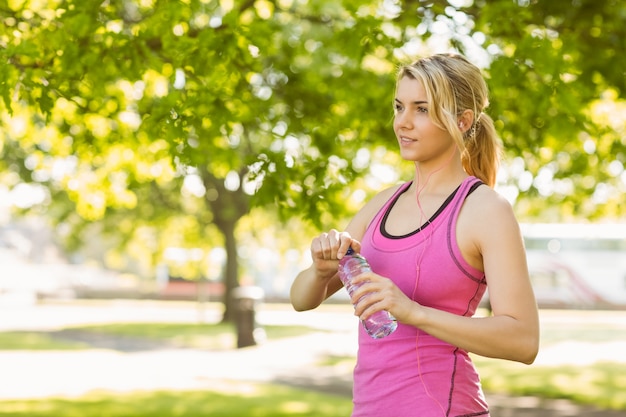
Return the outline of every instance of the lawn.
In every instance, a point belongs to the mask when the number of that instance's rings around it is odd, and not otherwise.
[[[140,343],[158,343],[174,347],[219,350],[231,349],[236,346],[236,336],[234,327],[229,324],[195,324],[173,323],[117,323],[88,326],[70,327],[55,331],[44,332],[32,331],[18,331],[0,332],[0,350],[80,350],[89,348],[89,340],[97,341],[98,339],[111,338],[133,341]],[[267,339],[273,340],[301,335],[311,332],[310,328],[303,326],[264,326],[263,330]]]
[[[480,374],[484,389],[491,392],[518,395],[526,395],[553,398],[569,399],[581,404],[592,405],[602,409],[626,410],[626,363],[600,362],[585,366],[568,365],[564,366],[529,366],[503,361],[480,358],[475,358],[475,362]]]
[[[265,384],[246,384],[243,389],[216,391],[186,391],[180,392],[164,391],[125,393],[95,393],[76,398],[51,398],[31,400],[10,400],[0,401],[0,416],[57,417],[161,417],[165,415],[172,417],[193,417],[197,416],[230,417],[251,416],[260,417],[307,416],[349,416],[352,405],[350,398],[297,389],[279,385]],[[78,350],[90,348],[89,344],[81,340],[99,340],[103,338],[129,339],[185,347],[213,350],[232,349],[236,344],[235,330],[230,324],[128,323],[121,323],[67,328],[49,332],[21,331],[0,332],[0,350]],[[264,326],[268,341],[310,333],[312,329],[302,326]]]
[[[248,384],[246,391],[182,392],[150,392],[115,394],[93,394],[76,399],[51,399],[20,401],[0,401],[0,416],[56,416],[73,417],[108,416],[112,417],[131,416],[142,417],[166,415],[171,416],[315,416],[344,416],[349,414],[351,403],[350,398],[268,384]],[[588,404],[607,409],[626,410],[626,362],[595,362],[590,364],[552,366],[537,364],[529,366],[506,361],[474,357],[485,388],[489,392],[519,395],[530,395],[548,398],[566,398],[582,404]],[[0,332],[0,350],[73,350],[90,348],[86,340],[103,337],[134,340],[173,346],[215,350],[232,349],[236,340],[234,327],[223,324],[127,323],[66,328],[60,331],[46,332]],[[626,324],[619,319],[611,321],[611,312],[606,312],[608,320],[584,320],[590,314],[603,313],[563,313],[566,320],[555,318],[542,322],[542,348],[551,347],[570,341],[593,343],[624,341]],[[312,330],[302,326],[265,326],[268,340],[305,334]],[[354,362],[353,356],[321,360],[319,367],[340,366],[350,368]]]
[[[321,416],[336,417],[349,415],[353,405],[349,398],[321,394],[314,392],[267,384],[253,386],[244,394],[229,394],[202,391],[166,392],[161,391],[118,395],[108,394],[92,394],[76,399],[66,399],[52,398],[39,400],[17,401],[0,401],[0,416],[49,417],[175,417],[254,417]]]
[[[581,363],[552,366],[544,364],[534,364],[530,366],[516,363],[473,356],[474,361],[480,373],[483,386],[487,391],[519,395],[533,395],[548,398],[563,398],[605,409],[626,410],[626,361],[610,362],[603,361],[587,363],[581,358]],[[622,312],[600,311],[563,311],[561,312],[541,312],[544,316],[541,328],[541,349],[559,347],[563,356],[593,354],[594,346],[601,343],[623,342],[626,338],[626,315]],[[573,344],[584,346],[575,348]]]

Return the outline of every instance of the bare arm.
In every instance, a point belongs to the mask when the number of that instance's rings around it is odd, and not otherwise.
[[[304,311],[316,308],[327,298],[343,287],[337,273],[338,265],[338,252],[344,254],[353,241],[348,234],[341,234],[334,229],[313,239],[311,246],[312,265],[298,274],[290,290],[290,300],[295,310]]]
[[[335,275],[328,280],[316,277],[313,266],[299,273],[290,290],[290,300],[293,306],[296,311],[305,311],[313,309],[321,305],[323,301],[339,290],[341,287],[341,281]]]
[[[311,247],[312,265],[297,275],[291,287],[290,294],[290,300],[295,310],[302,311],[313,309],[317,307],[326,299],[343,287],[337,273],[339,260],[347,251],[351,245],[355,251],[360,252],[360,242],[371,219],[394,190],[391,188],[379,194],[367,203],[355,216],[346,228],[345,232],[339,232],[333,229],[316,237],[312,240]]]
[[[490,223],[476,224],[475,234],[479,237],[477,241],[478,249],[482,255],[493,315],[485,318],[465,318],[426,308],[416,309],[412,318],[413,323],[429,333],[464,349],[480,355],[513,360],[529,364],[533,362],[538,350],[539,330],[537,307],[529,279],[525,252],[519,227],[508,204],[497,203],[497,207],[492,207],[493,214],[486,217]]]
[[[378,310],[385,309],[391,312],[399,321],[419,328],[438,338],[463,349],[483,356],[507,359],[527,363],[533,362],[538,350],[539,332],[537,307],[530,283],[522,237],[510,205],[491,190],[478,190],[470,198],[475,202],[464,207],[457,226],[457,240],[472,243],[464,246],[473,254],[474,263],[481,262],[486,275],[493,315],[489,317],[479,318],[464,317],[420,305],[406,296],[390,280],[372,273],[364,274],[355,280],[371,281],[360,287],[353,297],[354,301],[367,292],[376,292],[375,296],[367,297],[357,307],[354,313],[364,318]]]

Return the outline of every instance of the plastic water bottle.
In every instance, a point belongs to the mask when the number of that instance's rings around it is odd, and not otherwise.
[[[362,255],[355,253],[353,249],[349,248],[345,256],[339,262],[339,266],[338,270],[340,279],[351,296],[360,285],[352,285],[352,279],[362,273],[372,271],[367,261]],[[397,327],[396,319],[387,311],[382,310],[373,314],[365,320],[362,320],[362,324],[369,335],[376,340],[387,336],[395,331]],[[359,301],[369,295],[365,294]]]

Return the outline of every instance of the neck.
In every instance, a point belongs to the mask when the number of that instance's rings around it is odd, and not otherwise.
[[[439,162],[437,166],[430,164],[415,162],[415,175],[413,184],[419,194],[423,192],[430,193],[437,193],[442,192],[446,193],[449,189],[458,186],[468,175],[463,169],[458,152],[454,152],[450,157],[446,158],[443,163]]]

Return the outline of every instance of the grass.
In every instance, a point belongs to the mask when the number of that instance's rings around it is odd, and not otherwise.
[[[163,391],[116,394],[112,393],[95,393],[76,398],[54,398],[0,401],[0,416],[57,417],[160,417],[166,415],[172,417],[193,417],[197,416],[228,417],[248,416],[252,417],[323,416],[345,416],[350,414],[352,404],[350,398],[268,384],[246,384],[228,392],[214,391],[189,391],[179,392]],[[236,344],[235,330],[232,325],[226,324],[129,323],[71,327],[58,332],[45,332],[23,331],[0,332],[0,350],[77,350],[91,348],[88,344],[67,339],[67,334],[81,334],[84,338],[105,336],[117,338],[128,338],[173,344],[180,347],[189,347],[213,350],[232,349]],[[312,329],[302,326],[264,326],[267,339],[272,340],[311,333]]]
[[[107,416],[114,417],[128,416],[144,417],[165,415],[172,416],[284,416],[332,416],[349,415],[351,404],[350,398],[340,397],[268,384],[248,384],[245,390],[204,392],[153,392],[118,395],[102,393],[90,395],[76,399],[63,399],[55,398],[27,401],[0,401],[0,416]],[[626,362],[600,362],[587,365],[565,366],[527,365],[475,356],[474,359],[486,391],[516,395],[530,395],[548,398],[563,398],[605,409],[626,410]],[[236,343],[235,328],[226,324],[125,323],[67,328],[60,332],[0,332],[0,350],[14,349],[25,350],[73,350],[90,348],[86,343],[59,337],[70,332],[120,338],[131,338],[211,350],[232,349]],[[607,320],[584,320],[585,314],[599,314],[573,312],[560,322],[558,315],[542,324],[542,348],[573,341],[587,343],[593,348],[593,343],[623,341],[626,328],[626,321],[619,319],[611,321],[611,313],[606,313]],[[305,334],[312,330],[302,326],[264,326],[268,340]],[[330,357],[320,362],[319,367],[342,367],[349,371],[354,363],[354,357]]]
[[[169,323],[119,323],[65,328],[61,331],[53,332],[18,331],[0,332],[0,350],[80,350],[90,348],[89,344],[75,338],[80,335],[80,340],[105,336],[107,337],[133,339],[158,343],[165,343],[177,347],[217,350],[231,349],[236,346],[236,336],[234,327],[230,324],[191,324]],[[292,337],[309,333],[313,330],[304,326],[263,326],[265,337],[270,340],[276,340],[281,338]]]
[[[484,389],[488,392],[536,396],[547,398],[569,399],[577,403],[591,405],[604,409],[626,410],[626,363],[598,362],[590,365],[580,366],[569,365],[565,366],[529,366],[505,361],[482,358],[473,358],[478,369]]]
[[[40,400],[0,401],[0,416],[57,417],[163,417],[198,417],[202,416],[221,417],[268,417],[319,416],[336,417],[349,415],[353,405],[349,398],[328,395],[269,384],[263,385],[251,385],[244,393],[228,394],[216,392],[196,391],[175,392],[163,391],[117,395],[109,394],[92,394],[76,399],[51,398]]]
[[[580,404],[590,405],[603,409],[626,410],[626,362],[598,362],[590,364],[549,366],[536,364],[531,366],[503,360],[485,358],[474,355],[472,357],[479,372],[484,389],[489,392],[513,395],[525,395],[556,399],[568,399]],[[556,318],[542,322],[541,337],[542,348],[563,344],[564,354],[568,354],[566,343],[571,342],[588,343],[591,350],[594,343],[617,342],[626,340],[626,320],[619,320],[625,315],[613,316],[611,312],[556,312]],[[349,368],[354,365],[354,357],[328,357],[319,365]],[[584,320],[591,315],[601,315],[608,320]],[[562,321],[561,316],[567,319]]]
[[[560,398],[605,409],[626,410],[626,362],[598,362],[581,365],[565,365],[551,366],[534,364],[530,366],[508,361],[472,356],[481,377],[482,385],[486,391],[518,395],[531,395],[547,398]],[[591,311],[557,312],[556,320],[551,318],[542,322],[541,333],[541,348],[553,347],[562,345],[563,355],[570,355],[567,344],[573,342],[589,344],[589,350],[593,349],[593,343],[617,342],[624,341],[626,337],[626,320],[619,320],[625,315],[614,316],[611,312]],[[594,314],[607,320],[585,320]]]
[[[89,345],[84,343],[64,340],[58,340],[48,333],[43,332],[23,331],[11,331],[7,332],[0,332],[0,350],[77,350],[89,348]]]

